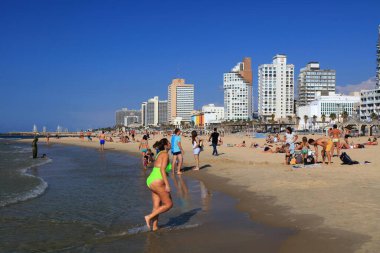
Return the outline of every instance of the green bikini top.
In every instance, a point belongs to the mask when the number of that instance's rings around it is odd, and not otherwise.
[[[172,169],[172,165],[169,161],[165,170],[168,174]],[[157,154],[155,158],[156,161],[158,157],[162,151],[161,151],[158,153]]]

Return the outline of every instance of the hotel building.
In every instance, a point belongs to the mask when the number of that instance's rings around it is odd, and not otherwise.
[[[185,79],[173,79],[172,83],[168,87],[168,119],[171,123],[179,121],[190,122],[191,120],[191,114],[194,109],[194,84],[185,84]]]
[[[265,119],[271,118],[273,113],[275,119],[285,119],[289,116],[294,116],[294,64],[287,64],[287,59],[286,55],[279,54],[273,57],[273,63],[260,65],[258,71],[258,108],[259,116]]]
[[[224,114],[225,112],[224,119],[227,120],[231,120],[252,119],[253,104],[252,87],[252,79],[251,58],[247,57],[243,59],[243,62],[239,62],[230,72],[224,74]]]
[[[335,92],[336,84],[336,71],[328,69],[324,70],[320,69],[320,64],[317,62],[311,62],[306,65],[306,67],[301,69],[298,78],[298,106],[303,106],[308,105],[311,101],[315,100],[317,92],[319,92],[323,95],[327,95],[331,92]]]

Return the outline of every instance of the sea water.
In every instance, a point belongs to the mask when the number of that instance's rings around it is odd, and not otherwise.
[[[264,249],[268,252],[274,252],[293,231],[269,227],[251,222],[247,215],[236,211],[234,207],[236,201],[220,193],[209,191],[203,183],[183,176],[170,177],[170,181],[174,206],[170,211],[160,216],[160,232],[149,232],[143,217],[152,210],[151,194],[146,185],[146,178],[150,172],[142,169],[140,159],[120,152],[115,152],[109,149],[103,152],[94,149],[64,145],[39,144],[39,154],[45,153],[47,158],[32,159],[31,145],[0,139],[0,252],[179,252],[214,252],[239,247],[241,252],[251,252],[252,248]]]

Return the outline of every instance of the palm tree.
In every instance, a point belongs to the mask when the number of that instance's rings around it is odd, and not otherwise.
[[[331,113],[330,116],[330,121],[335,121],[335,120],[337,117],[335,113]]]
[[[370,116],[370,117],[372,121],[378,119],[378,115],[374,112],[372,112]]]
[[[347,122],[348,116],[349,116],[347,111],[343,111],[342,114],[343,123]]]
[[[293,117],[289,115],[288,117],[287,115],[288,123],[292,123],[292,121]]]
[[[299,124],[299,123],[301,119],[298,115],[296,118],[296,122],[297,128],[298,130]]]
[[[306,115],[304,115],[305,128],[306,130],[306,125],[309,117]]]
[[[326,120],[326,116],[327,115],[323,114],[321,116],[322,123],[324,124]]]
[[[313,124],[315,130],[316,120],[317,122],[317,116],[315,115],[313,115],[312,120],[313,118]]]
[[[275,115],[276,114],[272,114],[271,117],[271,123],[274,123]]]

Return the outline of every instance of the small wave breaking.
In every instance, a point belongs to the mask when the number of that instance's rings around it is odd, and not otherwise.
[[[41,178],[35,176],[28,173],[28,170],[34,167],[41,166],[46,164],[52,162],[52,159],[47,159],[45,160],[32,165],[28,168],[20,169],[21,174],[25,176],[35,178],[39,180],[39,184],[35,187],[32,189],[28,191],[19,193],[16,195],[4,200],[0,200],[0,207],[4,207],[31,199],[35,198],[41,195],[45,192],[48,187],[48,183]]]

